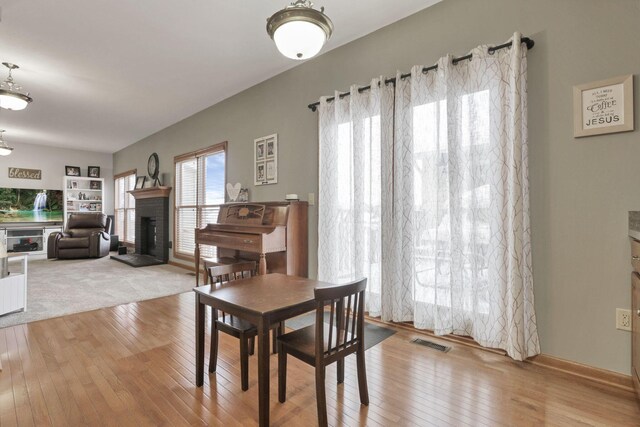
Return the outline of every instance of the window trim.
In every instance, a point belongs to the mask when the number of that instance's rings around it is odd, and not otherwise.
[[[225,171],[224,178],[225,186],[228,181],[227,178],[227,153],[228,141],[224,141],[214,145],[189,152],[174,156],[173,169],[173,180],[174,196],[172,226],[172,256],[176,259],[195,262],[195,256],[185,255],[177,252],[177,196],[178,192],[176,180],[177,176],[176,171],[176,163],[191,159],[195,159],[219,152],[224,152],[225,156]],[[197,203],[195,206],[187,205],[180,207],[194,207],[198,209]]]
[[[115,173],[113,177],[114,187],[115,187],[117,180],[125,177],[131,175],[137,176],[137,169],[132,169],[116,174]],[[124,212],[125,227],[124,234],[120,241],[124,246],[131,247],[135,247],[135,242],[131,242],[125,241],[126,233],[126,214],[127,208],[123,208]],[[118,196],[114,190],[114,221],[113,228],[115,232],[116,227],[117,215],[118,208],[116,205],[118,198]],[[135,205],[133,209],[135,210]]]
[[[125,176],[133,174],[137,176],[137,169],[131,169],[114,175],[113,177],[114,181]]]

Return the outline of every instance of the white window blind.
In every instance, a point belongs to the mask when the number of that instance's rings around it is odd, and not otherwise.
[[[207,223],[216,223],[220,204],[224,202],[225,174],[225,144],[220,144],[204,150],[175,157],[175,180],[176,184],[174,225],[175,233],[175,256],[193,257],[195,249],[195,229],[204,227]],[[215,248],[210,246],[201,246],[201,255],[207,257],[216,255]]]
[[[115,188],[115,207],[114,211],[115,215],[115,232],[123,242],[133,244],[135,241],[135,199],[128,191],[134,189],[136,177],[135,171],[130,172],[115,178]]]

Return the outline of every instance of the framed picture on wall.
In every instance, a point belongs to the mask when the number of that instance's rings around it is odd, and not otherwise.
[[[265,154],[265,146],[264,141],[259,141],[261,142],[256,143],[255,149],[256,161],[264,160]]]
[[[80,167],[74,166],[65,166],[65,175],[68,176],[81,176]]]
[[[277,183],[277,162],[278,140],[277,133],[263,137],[254,140],[254,157],[255,161],[254,174],[254,184],[257,185],[273,184]]]
[[[574,137],[580,137],[628,131],[634,130],[633,94],[633,74],[574,86],[573,90],[574,112]]]
[[[97,178],[101,177],[100,176],[100,167],[98,166],[88,166],[88,177]]]

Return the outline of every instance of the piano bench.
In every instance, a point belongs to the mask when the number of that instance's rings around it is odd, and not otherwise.
[[[213,278],[209,274],[209,267],[212,267],[220,265],[225,265],[239,263],[248,262],[252,262],[249,260],[239,258],[229,257],[223,257],[219,258],[215,257],[211,257],[205,258],[204,256],[201,260],[203,267],[203,284],[214,284]]]

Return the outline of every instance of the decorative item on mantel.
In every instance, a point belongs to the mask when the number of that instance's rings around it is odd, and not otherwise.
[[[158,178],[159,170],[159,158],[157,153],[152,153],[148,159],[148,171],[150,180],[153,180],[152,187],[160,187],[162,184]]]
[[[138,176],[137,175],[135,184],[134,189],[140,189],[144,188],[144,185],[146,181],[146,176]]]

